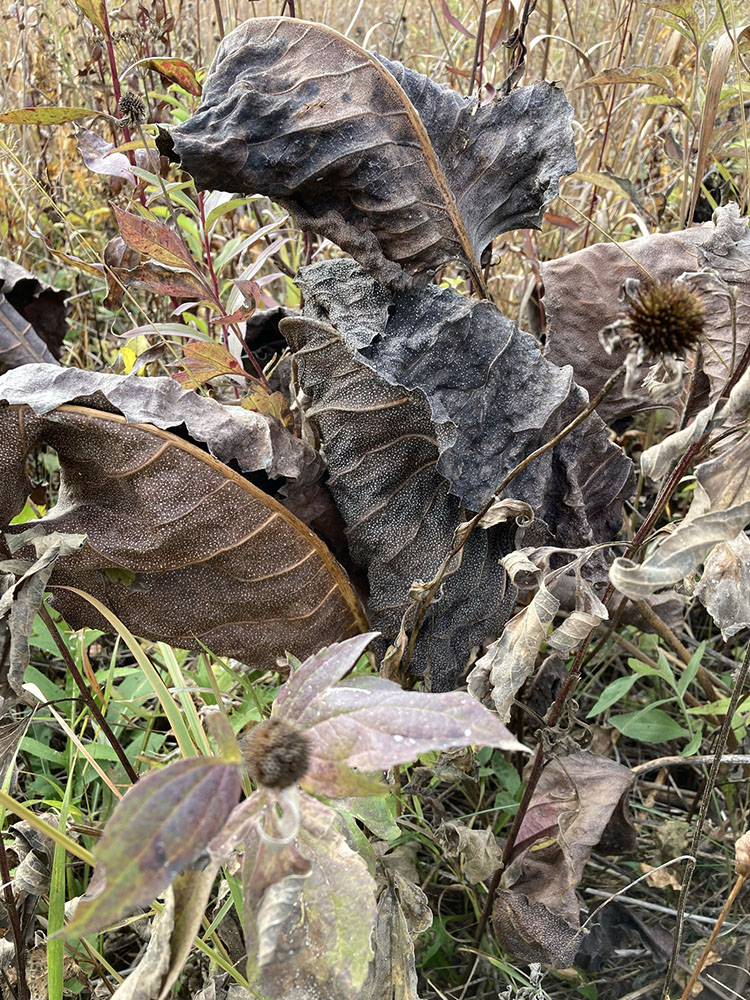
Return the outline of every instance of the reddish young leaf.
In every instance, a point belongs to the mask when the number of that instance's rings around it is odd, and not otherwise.
[[[127,245],[165,265],[183,269],[187,268],[199,274],[195,263],[181,238],[164,224],[156,220],[141,218],[112,205],[121,235]]]
[[[442,12],[448,22],[458,31],[467,38],[474,39],[475,35],[463,25],[459,19],[452,13],[448,5],[447,0],[441,0]]]
[[[0,114],[0,124],[20,124],[53,125],[60,124],[91,116],[98,116],[99,112],[87,108],[68,106],[44,106],[16,109]]]
[[[180,384],[189,388],[202,384],[219,375],[233,374],[248,378],[247,374],[240,363],[223,345],[212,342],[194,341],[187,344],[184,349],[183,362],[185,370],[174,373],[172,377]]]
[[[65,937],[72,938],[94,932],[120,919],[139,906],[148,904],[167,887],[178,873],[203,853],[211,840],[218,834],[240,797],[241,782],[239,765],[216,758],[191,758],[175,763],[148,775],[131,788],[116,808],[95,851],[96,867],[94,877],[76,912],[74,920],[65,928]]]
[[[161,76],[172,82],[176,83],[182,88],[195,96],[201,96],[202,88],[196,77],[195,72],[191,66],[182,59],[172,58],[151,58],[144,61],[143,65],[158,72]]]

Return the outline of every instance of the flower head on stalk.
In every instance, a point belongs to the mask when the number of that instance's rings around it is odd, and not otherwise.
[[[679,282],[643,281],[628,277],[622,287],[619,300],[625,304],[624,315],[600,331],[599,339],[608,354],[622,345],[626,350],[624,395],[634,395],[639,385],[643,385],[658,402],[678,393],[685,370],[684,358],[686,353],[697,345],[704,332],[705,312],[700,297],[686,285]],[[643,366],[650,362],[649,371],[644,375]]]

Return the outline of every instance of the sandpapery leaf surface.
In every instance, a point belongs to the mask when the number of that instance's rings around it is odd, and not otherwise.
[[[370,621],[390,643],[398,634],[412,582],[431,579],[450,549],[457,526],[487,502],[504,477],[528,454],[552,437],[585,406],[586,395],[572,380],[570,368],[559,369],[542,358],[534,339],[520,331],[490,303],[472,301],[450,290],[431,286],[418,293],[392,293],[364,274],[353,261],[337,260],[306,267],[299,280],[305,299],[304,317],[283,319],[281,329],[294,351],[300,386],[309,398],[307,417],[317,429],[329,470],[329,487],[345,522],[352,557],[368,571]],[[540,522],[535,531],[550,532],[561,546],[579,546],[610,538],[619,530],[621,502],[632,486],[632,466],[621,450],[608,441],[601,420],[594,414],[555,447],[529,465],[504,494],[529,504]],[[450,690],[462,676],[471,648],[502,629],[513,608],[515,595],[498,560],[520,544],[521,533],[515,519],[472,534],[446,575],[440,599],[430,607],[414,649],[412,672],[428,676],[432,691]]]
[[[30,489],[25,468],[28,453],[42,443],[58,451],[62,485],[57,503],[38,524],[46,531],[87,535],[87,542],[76,552],[57,559],[49,585],[75,586],[99,599],[136,634],[184,648],[208,648],[254,666],[271,667],[285,647],[304,657],[325,643],[359,631],[367,624],[346,576],[322,542],[276,500],[196,446],[150,424],[128,422],[120,415],[75,405],[53,408],[58,397],[23,382],[42,414],[20,405],[0,406],[0,526],[5,527],[22,508]],[[185,392],[169,379],[132,379],[129,384],[141,383],[131,410],[116,393],[109,396],[132,415],[167,414],[173,401],[179,405],[170,420],[180,420],[179,409],[192,424],[212,415],[210,401]],[[223,447],[240,449],[245,464],[263,469],[278,464],[269,445],[269,418],[236,408],[237,426],[217,403],[219,426],[201,428],[205,436],[224,430]],[[67,590],[56,590],[53,602],[73,628],[89,625],[109,631],[110,626],[81,598]],[[33,366],[26,366],[2,377],[0,399],[14,397],[19,385],[13,379]],[[90,387],[89,403],[102,400],[95,388],[107,383],[77,378],[92,373],[55,369]],[[127,397],[126,379],[110,375]],[[242,437],[241,429],[261,428],[253,443],[252,434]],[[17,557],[30,558],[23,549]]]
[[[95,851],[96,867],[92,883],[80,902],[73,920],[66,930],[67,937],[79,936],[99,930],[121,918],[137,907],[148,904],[167,887],[175,876],[205,851],[211,839],[218,834],[240,797],[241,779],[238,765],[215,758],[192,758],[179,761],[144,777],[130,789],[118,804]]]
[[[266,194],[292,212],[299,227],[321,233],[357,259],[371,273],[394,288],[423,283],[435,269],[453,258],[464,262],[483,287],[479,262],[482,252],[496,234],[518,227],[540,226],[544,207],[556,195],[559,176],[576,170],[570,107],[560,89],[540,82],[483,106],[396,63],[364,50],[329,27],[296,19],[272,17],[250,19],[225,37],[218,50],[206,80],[199,112],[161,138],[162,148],[176,154],[199,188]]]

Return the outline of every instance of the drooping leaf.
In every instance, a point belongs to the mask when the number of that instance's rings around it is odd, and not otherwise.
[[[284,648],[306,656],[325,643],[361,630],[366,624],[346,576],[322,543],[274,499],[200,449],[152,424],[185,424],[189,432],[208,440],[214,452],[250,471],[295,475],[305,471],[314,454],[269,418],[181,390],[170,378],[147,379],[41,366],[23,366],[0,379],[0,399],[16,405],[0,406],[4,454],[0,479],[0,526],[5,527],[22,508],[30,489],[25,470],[27,452],[43,441],[57,449],[61,468],[61,501],[38,523],[46,533],[65,531],[87,534],[89,540],[77,554],[57,561],[51,585],[73,585],[97,597],[137,634],[187,648],[208,648],[258,666],[272,666]],[[86,602],[67,590],[57,590],[54,601],[73,628],[89,624],[109,630]],[[64,399],[121,410],[128,418],[79,405],[59,406]]]
[[[108,176],[122,178],[135,185],[135,177],[132,171],[130,162],[125,154],[114,151],[115,147],[93,131],[79,127],[76,139],[78,149],[86,166],[94,172]]]
[[[277,849],[255,836],[253,849],[246,851],[244,897],[249,979],[260,973],[259,987],[268,1000],[283,1000],[296,995],[315,1000],[352,1000],[364,982],[372,954],[370,940],[376,911],[375,884],[363,859],[348,846],[340,830],[340,821],[335,811],[307,795],[300,799],[300,830],[295,844]]]
[[[736,205],[719,208],[713,223],[673,233],[651,235],[626,242],[622,247],[606,241],[541,265],[547,321],[546,356],[558,365],[572,364],[577,379],[593,396],[623,361],[622,350],[607,355],[598,339],[599,330],[616,320],[623,306],[617,299],[624,280],[645,277],[632,258],[641,263],[656,281],[672,281],[685,272],[710,271],[725,283],[723,288],[715,279],[706,285],[703,296],[706,312],[705,341],[701,347],[698,370],[708,381],[709,400],[716,400],[750,341],[750,232]],[[655,404],[645,390],[636,397],[625,397],[615,389],[598,409],[608,421]],[[736,344],[734,338],[727,285],[737,289]]]
[[[224,38],[206,80],[201,106],[195,116],[160,138],[163,150],[172,149],[199,187],[267,194],[290,210],[300,227],[324,234],[352,255],[383,282],[398,287],[424,283],[431,272],[452,258],[464,261],[482,288],[480,255],[492,238],[502,231],[540,225],[544,207],[555,196],[559,177],[576,169],[569,118],[573,114],[561,91],[543,82],[516,91],[501,100],[481,106],[396,63],[368,53],[330,28],[298,19],[254,17]]]
[[[502,947],[520,962],[543,962],[560,969],[571,965],[582,936],[579,927],[579,906],[575,892],[591,850],[596,847],[601,854],[622,854],[634,849],[634,829],[627,813],[627,794],[633,782],[633,772],[614,761],[583,750],[560,758],[554,758],[546,764],[519,831],[514,853],[503,874],[493,909],[493,923]]]
[[[148,904],[168,886],[176,875],[204,852],[212,839],[220,831],[241,795],[240,767],[217,758],[191,758],[176,762],[147,775],[131,788],[117,805],[94,852],[96,867],[92,882],[79,904],[73,920],[65,929],[66,938],[79,937],[101,929],[121,918],[137,907]]]
[[[750,627],[750,541],[744,531],[734,538],[716,545],[706,559],[702,576],[694,592],[720,629],[725,640]]]
[[[77,120],[85,117],[98,116],[99,112],[88,108],[65,106],[41,106],[18,109],[0,113],[0,124],[41,125],[55,125]]]
[[[450,858],[462,857],[462,871],[467,883],[472,885],[490,879],[495,871],[500,867],[502,853],[497,840],[490,827],[473,828],[458,822],[443,822],[436,832],[436,838]]]
[[[66,332],[65,303],[69,293],[47,284],[19,265],[0,256],[0,373],[23,364],[42,361],[53,364],[59,357]]]
[[[433,918],[427,898],[421,888],[397,872],[390,873],[386,868],[385,875],[386,881],[379,894],[376,919],[372,942],[375,955],[368,972],[368,978],[357,1000],[418,1000],[417,987],[417,974],[414,949],[414,939],[429,928]]]
[[[370,585],[369,607],[372,623],[390,643],[398,637],[403,615],[409,633],[420,606],[408,597],[414,581],[430,580],[451,550],[457,528],[484,505],[518,462],[550,438],[585,406],[585,396],[567,372],[545,362],[531,337],[522,333],[489,303],[473,302],[452,291],[431,286],[416,294],[393,295],[370,279],[351,261],[337,260],[306,268],[300,281],[305,299],[304,318],[283,319],[280,326],[293,349],[301,387],[310,399],[306,415],[318,431],[330,473],[329,486],[346,525],[353,560],[367,569]],[[431,604],[414,648],[411,670],[421,676],[427,671],[432,690],[450,690],[462,676],[471,647],[502,630],[516,600],[498,560],[521,543],[523,531],[544,529],[512,520],[472,534],[444,578],[440,600]],[[620,526],[620,505],[632,482],[632,464],[607,440],[601,421],[593,415],[557,446],[529,465],[503,495],[527,503],[563,545],[577,546],[613,536]]]
[[[58,560],[72,556],[79,551],[86,538],[85,534],[51,531],[48,535],[37,521],[31,527],[25,526],[19,535],[7,535],[5,541],[12,555],[33,547],[36,557],[33,562],[20,559],[0,561],[0,572],[15,572],[20,576],[0,597],[0,650],[6,628],[10,639],[8,657],[1,674],[0,693],[7,695],[8,689],[21,696],[25,670],[30,656],[29,639],[36,615],[39,611],[48,582]],[[4,547],[0,541],[0,552]]]
[[[150,929],[150,935],[146,949],[135,968],[118,987],[112,996],[112,1000],[152,1000],[160,995],[160,988],[170,963],[170,939],[172,935],[176,916],[176,902],[171,886],[166,891],[164,909],[154,917]]]
[[[79,9],[91,22],[96,27],[106,36],[107,32],[107,25],[106,0],[74,0],[75,4]]]
[[[122,238],[129,247],[167,266],[191,270],[198,273],[197,266],[180,236],[163,223],[153,219],[146,219],[123,210],[113,204],[113,209]]]
[[[202,88],[196,77],[194,69],[184,60],[176,58],[155,57],[145,60],[140,64],[159,73],[162,77],[171,82],[176,83],[182,88],[195,96],[200,96]]]

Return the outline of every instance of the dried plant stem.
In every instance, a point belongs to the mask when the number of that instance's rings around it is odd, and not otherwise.
[[[469,522],[460,539],[454,544],[422,597],[419,613],[409,639],[403,671],[405,673],[411,661],[416,640],[430,605],[453,559],[458,555],[485,515],[507,487],[529,464],[555,446],[591,415],[609,393],[624,371],[624,363],[613,373],[593,399],[555,436],[524,458],[503,480],[485,505]]]
[[[129,761],[122,746],[112,730],[88,688],[84,679],[78,669],[59,631],[46,606],[42,604],[40,611],[40,616],[48,629],[70,673],[74,680],[88,709],[101,728],[121,763],[127,775],[134,784],[138,781],[138,776]]]
[[[0,833],[0,875],[3,881],[3,889],[6,908],[10,922],[15,946],[15,952],[14,959],[17,971],[17,1000],[30,1000],[30,993],[26,975],[25,947],[21,925],[12,886],[4,840]]]
[[[731,733],[732,721],[737,707],[745,694],[745,687],[750,667],[750,644],[747,645],[742,663],[735,679],[734,689],[730,701],[716,744],[716,753],[705,784],[699,812],[690,847],[690,859],[686,865],[677,908],[677,926],[674,934],[673,947],[665,977],[662,995],[662,1000],[668,1000],[670,988],[679,956],[688,895],[693,875],[697,862],[697,853],[700,840],[725,750]]]
[[[693,972],[681,996],[681,1000],[688,1000],[692,995],[692,989],[698,978],[709,955],[714,942],[724,922],[746,879],[745,875],[739,874],[737,879],[718,917],[707,942],[700,956]]]

